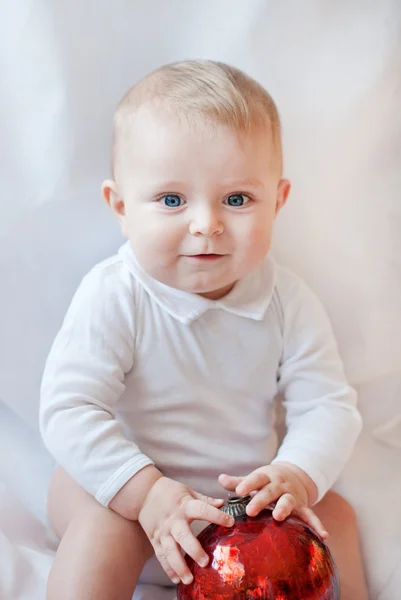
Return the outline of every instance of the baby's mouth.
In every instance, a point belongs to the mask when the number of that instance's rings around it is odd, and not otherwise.
[[[210,253],[199,253],[201,254],[187,255],[187,259],[188,258],[192,260],[203,261],[213,262],[223,258],[227,255],[222,254]]]

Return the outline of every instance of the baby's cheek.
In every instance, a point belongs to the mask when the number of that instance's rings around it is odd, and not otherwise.
[[[251,228],[246,237],[246,251],[250,260],[257,261],[264,258],[270,249],[271,239],[271,230],[262,223],[260,224],[256,224]]]
[[[152,257],[172,249],[176,244],[174,231],[169,227],[160,219],[155,219],[149,216],[140,220],[134,225],[131,238],[134,251],[137,256],[148,254]]]

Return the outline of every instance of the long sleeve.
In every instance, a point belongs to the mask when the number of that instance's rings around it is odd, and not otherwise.
[[[76,293],[48,358],[41,387],[40,428],[46,446],[61,466],[83,487],[101,503],[106,506],[126,482],[141,469],[152,462],[134,443],[125,438],[121,424],[116,419],[116,405],[125,388],[124,376],[133,367],[135,330],[134,315],[134,303],[129,279],[119,266],[111,261],[107,264],[96,267],[85,277]]]
[[[349,458],[362,427],[362,419],[356,407],[356,393],[347,383],[330,322],[320,303],[311,291],[299,279],[283,270],[278,287],[283,314],[283,336],[284,340],[282,360],[279,371],[279,390],[283,394],[286,411],[287,434],[284,439],[273,462],[281,460],[291,462],[304,470],[315,483],[318,489],[318,502],[334,484]]]

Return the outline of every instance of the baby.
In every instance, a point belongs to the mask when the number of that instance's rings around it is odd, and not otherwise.
[[[329,321],[315,296],[296,276],[276,264],[269,254],[274,220],[289,196],[290,182],[283,177],[280,123],[276,106],[265,89],[238,69],[213,61],[187,61],[158,68],[128,91],[115,113],[112,179],[104,181],[102,191],[127,240],[115,256],[94,267],[81,283],[48,358],[42,385],[40,421],[44,441],[60,466],[52,478],[49,493],[49,518],[61,541],[48,583],[48,600],[129,600],[139,580],[161,585],[188,583],[193,579],[182,554],[186,552],[203,567],[209,560],[196,538],[193,521],[233,526],[233,519],[219,510],[226,490],[253,497],[246,511],[252,517],[275,501],[273,517],[280,521],[295,512],[327,540],[340,571],[342,600],[365,600],[367,596],[354,511],[346,501],[330,490],[350,456],[362,426],[355,393],[347,384]],[[273,420],[274,398],[281,393],[286,410],[287,433],[278,450]]]

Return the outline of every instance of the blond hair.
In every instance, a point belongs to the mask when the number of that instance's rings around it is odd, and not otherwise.
[[[221,124],[241,133],[246,133],[265,128],[271,136],[275,161],[281,173],[282,167],[282,149],[280,120],[277,108],[271,96],[260,84],[240,70],[224,63],[208,60],[188,60],[165,65],[152,72],[137,83],[126,93],[116,110],[113,123],[113,138],[112,171],[114,177],[115,165],[119,160],[121,140],[128,129],[127,125],[138,109],[145,104],[151,103],[164,108],[192,126]]]

